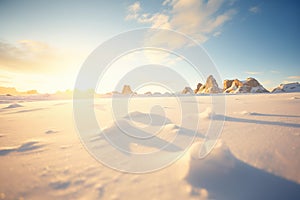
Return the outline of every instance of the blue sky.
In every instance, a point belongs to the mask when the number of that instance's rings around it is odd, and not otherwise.
[[[299,1],[293,0],[276,0],[272,1],[254,0],[208,0],[126,1],[115,0],[111,1],[31,1],[1,0],[0,5],[0,85],[15,87],[21,90],[37,89],[42,92],[52,92],[59,90],[72,89],[79,69],[87,56],[99,45],[111,37],[125,31],[142,27],[170,28],[187,34],[201,43],[216,64],[223,79],[255,77],[267,88],[272,88],[283,82],[291,82],[300,81],[300,42],[298,37],[300,29]]]

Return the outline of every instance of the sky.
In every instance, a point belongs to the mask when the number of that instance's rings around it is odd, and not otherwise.
[[[171,29],[187,35],[197,41],[206,51],[215,64],[222,79],[232,79],[237,78],[241,80],[251,77],[258,79],[268,90],[283,83],[300,81],[300,39],[300,16],[298,10],[300,3],[296,0],[276,0],[272,1],[264,0],[176,0],[137,1],[125,0],[100,1],[66,0],[58,1],[34,0],[23,1],[11,0],[0,0],[0,86],[14,87],[22,91],[36,89],[42,93],[51,93],[59,90],[74,89],[75,80],[82,65],[93,50],[112,37],[124,32],[145,27]],[[113,90],[116,84],[112,82],[121,79],[122,73],[117,76],[118,66],[116,61],[114,69],[108,77],[104,92]],[[158,60],[165,64],[176,65],[178,72],[192,76],[192,72],[187,72],[188,66],[182,62],[170,63],[170,58],[166,63],[163,57]],[[156,54],[145,56],[145,51],[140,53],[144,56],[136,55],[140,59],[134,61],[135,65],[148,63],[145,59],[153,58],[158,59]],[[129,66],[127,72],[131,69],[129,59],[125,57],[118,64]],[[191,77],[189,85],[196,88],[197,82],[205,81]]]

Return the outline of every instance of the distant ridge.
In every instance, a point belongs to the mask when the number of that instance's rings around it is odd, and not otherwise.
[[[39,94],[37,90],[30,90],[23,92],[17,91],[16,88],[12,87],[1,87],[0,85],[0,95],[14,96],[17,95],[30,95]]]
[[[250,77],[245,80],[241,81],[238,79],[233,79],[229,80],[227,79],[223,81],[223,89],[220,88],[213,75],[209,75],[206,80],[205,84],[198,83],[194,89],[189,86],[183,86],[183,90],[180,92],[174,92],[174,94],[169,93],[161,94],[154,91],[149,91],[144,94],[139,94],[139,95],[150,96],[172,96],[175,94],[193,95],[194,94],[206,94],[229,93],[270,93],[256,78]],[[44,95],[35,90],[30,90],[22,92],[13,87],[0,87],[0,95],[11,96],[25,96]],[[281,84],[270,92],[272,93],[279,93],[300,92],[300,86],[299,82],[295,82],[291,83]],[[130,85],[124,85],[121,92],[115,91],[104,94],[95,93],[96,97],[108,97],[116,95],[138,95],[135,91],[132,91]],[[66,98],[68,99],[73,97],[73,91],[69,90],[64,91],[58,91],[52,94],[43,94],[54,96],[57,98]],[[94,93],[94,89],[90,89],[87,91],[82,91],[83,94],[88,93]]]

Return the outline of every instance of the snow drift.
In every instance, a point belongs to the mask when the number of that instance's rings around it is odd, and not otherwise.
[[[300,199],[300,186],[295,183],[269,173],[251,166],[241,161],[234,156],[226,145],[220,142],[213,150],[209,156],[202,160],[198,160],[197,157],[198,150],[201,144],[199,143],[194,144],[190,152],[190,157],[189,168],[186,179],[192,186],[204,190],[208,192],[208,199],[237,200],[244,199],[242,200],[265,199]]]

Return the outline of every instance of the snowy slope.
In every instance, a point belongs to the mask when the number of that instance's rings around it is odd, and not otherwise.
[[[226,96],[226,114],[215,113],[209,107],[211,100],[211,96],[184,96],[179,99],[182,104],[192,106],[191,98],[197,98],[199,107],[200,125],[197,130],[199,134],[191,148],[174,164],[152,173],[140,174],[123,173],[109,168],[95,160],[86,150],[80,141],[74,122],[71,101],[53,101],[17,102],[18,107],[13,100],[0,104],[0,199],[142,199],[300,199],[300,176],[299,172],[300,164],[300,93],[284,93],[282,94],[240,94]],[[122,126],[128,126],[128,122],[133,119],[132,123],[137,126],[149,125],[149,130],[155,130],[161,123],[163,118],[158,114],[150,116],[145,114],[149,111],[149,105],[157,104],[161,105],[168,120],[166,125],[162,127],[159,143],[172,142],[180,127],[179,137],[183,139],[191,134],[189,124],[185,128],[181,126],[182,117],[178,109],[176,97],[140,97],[131,99],[132,103],[129,109],[130,115],[124,116],[120,122]],[[207,129],[210,125],[211,117],[215,120],[226,119],[220,141],[208,157],[202,160],[197,160],[197,153]],[[115,139],[114,134],[119,130],[113,122],[113,117],[108,114],[111,110],[111,102],[109,98],[95,100],[95,114],[100,122],[106,125],[104,131]],[[156,150],[156,146],[115,140],[130,151],[142,151],[146,152]],[[99,151],[105,151],[101,145],[98,134],[89,139]],[[192,123],[196,115],[184,116]],[[165,150],[171,152],[179,150],[175,146]],[[112,158],[115,154],[106,154]],[[135,135],[139,132],[130,132]]]
[[[294,83],[280,84],[278,87],[273,89],[272,91],[273,93],[288,92],[300,92],[300,84],[297,82]]]

